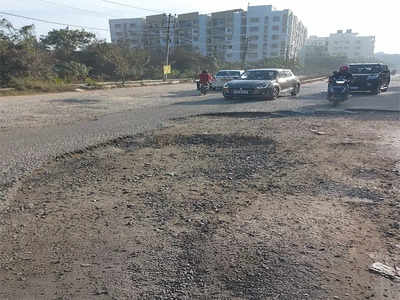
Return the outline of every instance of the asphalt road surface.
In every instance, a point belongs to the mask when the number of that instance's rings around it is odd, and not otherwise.
[[[4,187],[16,182],[29,171],[40,166],[49,159],[65,153],[72,152],[116,138],[135,134],[167,125],[170,119],[206,113],[296,111],[302,112],[358,110],[379,110],[400,111],[400,77],[395,78],[389,91],[378,96],[368,95],[355,95],[347,102],[334,109],[326,100],[326,81],[304,85],[298,97],[283,97],[275,101],[247,100],[225,100],[219,92],[200,97],[193,84],[94,91],[30,96],[4,97],[0,98],[0,186]],[[0,200],[5,199],[0,187]]]

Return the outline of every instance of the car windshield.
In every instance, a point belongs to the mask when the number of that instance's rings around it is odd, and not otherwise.
[[[244,76],[245,79],[250,80],[271,80],[275,79],[277,75],[277,71],[263,70],[254,70],[256,71],[251,71],[247,72]]]
[[[350,68],[350,73],[355,74],[366,74],[377,73],[381,71],[381,67],[378,65],[351,65]]]
[[[221,77],[240,77],[240,71],[219,71],[216,75],[216,76]]]

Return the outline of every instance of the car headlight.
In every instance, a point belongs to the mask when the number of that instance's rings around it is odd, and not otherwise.
[[[263,84],[259,85],[255,88],[260,89],[264,89],[268,87],[268,84],[264,83],[266,84]]]
[[[374,75],[369,75],[367,79],[370,80],[375,80],[379,78],[379,74],[372,74]]]

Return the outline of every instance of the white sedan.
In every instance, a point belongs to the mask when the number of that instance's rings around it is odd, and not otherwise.
[[[212,86],[213,89],[222,89],[225,84],[226,83],[230,81],[240,79],[245,72],[244,70],[220,70],[215,76],[215,81],[213,81]]]

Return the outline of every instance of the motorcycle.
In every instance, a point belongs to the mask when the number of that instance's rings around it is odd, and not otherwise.
[[[339,78],[341,79],[330,79],[328,86],[328,101],[329,101],[335,106],[339,104],[341,102],[348,100],[350,92],[350,81],[345,79]]]
[[[206,95],[209,89],[209,84],[200,84],[200,91],[201,95]]]

